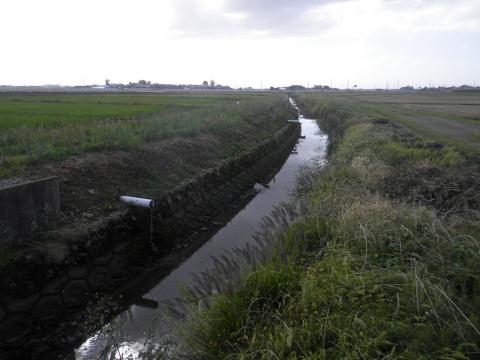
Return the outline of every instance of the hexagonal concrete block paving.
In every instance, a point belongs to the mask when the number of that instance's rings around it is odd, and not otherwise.
[[[88,295],[90,291],[89,287],[86,280],[71,280],[65,287],[62,292],[62,298],[65,304],[68,308],[72,308],[82,306],[86,304],[88,300]]]
[[[88,266],[75,266],[77,267],[70,268],[67,273],[69,278],[72,279],[86,279],[87,276],[90,269],[90,267]]]
[[[108,290],[113,286],[113,280],[111,272],[107,266],[98,266],[93,269],[89,274],[87,278],[88,283],[93,291],[98,291],[100,292]]]
[[[68,277],[67,276],[63,276],[50,283],[42,289],[42,294],[48,295],[59,294],[61,293],[62,288],[66,285],[68,281]]]
[[[146,261],[152,253],[152,250],[150,249],[150,245],[139,241],[141,240],[137,238],[138,242],[134,244],[132,244],[132,246],[129,250],[128,257],[130,265],[139,266],[145,266]]]
[[[65,307],[63,301],[59,295],[48,295],[40,298],[40,299],[30,312],[35,321],[39,323],[51,324],[61,317],[64,311]]]
[[[39,294],[35,294],[26,299],[7,299],[6,302],[5,307],[9,314],[10,313],[23,313],[27,312],[35,305],[39,298]]]
[[[127,242],[122,242],[114,247],[113,252],[116,254],[123,254],[127,252],[127,247],[128,249],[129,243]]]
[[[94,260],[94,264],[97,265],[108,265],[113,256],[113,252],[110,252],[98,257]]]
[[[128,259],[126,255],[115,255],[112,259],[109,264],[109,267],[114,278],[115,277],[124,277],[128,276],[128,266],[129,264]]]
[[[55,359],[52,357],[45,357],[46,353],[50,351],[52,347],[39,339],[32,339],[28,344],[28,351],[30,354],[30,358],[39,360],[42,359]]]
[[[27,314],[16,314],[14,315],[10,315],[5,318],[0,325],[0,336],[2,347],[11,348],[24,345],[25,337],[33,330],[33,321],[31,317]]]

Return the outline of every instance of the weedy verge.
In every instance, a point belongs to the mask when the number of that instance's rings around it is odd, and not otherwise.
[[[239,278],[234,286],[212,298],[207,292],[195,291],[209,300],[197,306],[198,296],[193,298],[184,335],[191,357],[206,359],[480,359],[480,260],[479,183],[478,168],[470,156],[453,146],[444,146],[424,138],[391,119],[350,108],[348,103],[329,98],[300,95],[297,100],[307,113],[319,118],[331,141],[330,164],[311,185],[306,197],[307,210],[267,247],[268,256]],[[208,276],[198,281],[208,288]]]

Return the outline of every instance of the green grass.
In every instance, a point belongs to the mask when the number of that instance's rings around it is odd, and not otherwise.
[[[349,92],[343,93],[318,94],[307,94],[302,97],[305,105],[311,106],[313,111],[326,104],[335,104],[335,108],[349,107],[356,115],[367,116],[373,119],[387,119],[392,120],[411,129],[425,141],[437,142],[455,147],[459,150],[469,155],[480,155],[480,142],[478,138],[480,131],[480,124],[477,118],[480,113],[480,94],[476,93],[468,94],[423,92],[416,93]]]
[[[201,107],[244,100],[254,97],[250,95],[202,95],[164,95],[100,94],[60,94],[40,95],[36,94],[24,95],[16,95],[0,95],[0,128],[6,129],[16,127],[52,127],[81,122],[93,122],[103,119],[125,119],[164,111],[168,108],[182,108]]]
[[[70,156],[90,151],[113,150],[132,150],[138,148],[147,142],[175,136],[194,136],[202,132],[219,131],[236,127],[241,131],[245,122],[259,119],[274,119],[284,99],[278,95],[247,94],[243,95],[148,95],[74,94],[70,95],[53,94],[49,95],[0,95],[0,176],[7,176],[21,173],[24,168],[35,162],[64,159]]]
[[[245,274],[237,287],[216,297],[206,309],[197,309],[192,312],[184,335],[194,358],[213,359],[480,359],[480,206],[478,164],[472,164],[470,155],[453,146],[439,146],[393,121],[379,121],[377,115],[368,111],[370,104],[363,107],[340,97],[301,95],[296,99],[309,114],[321,119],[332,140],[330,162],[305,195],[308,210],[277,242],[267,260]]]

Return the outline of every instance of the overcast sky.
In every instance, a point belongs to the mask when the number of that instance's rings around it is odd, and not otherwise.
[[[480,83],[480,0],[182,0],[0,0],[0,84],[82,84],[103,83],[106,78],[114,82],[126,82],[144,79],[161,83],[197,83],[213,79],[218,83],[234,86],[266,86],[330,84],[339,87],[358,85],[366,88],[405,85],[454,85]]]

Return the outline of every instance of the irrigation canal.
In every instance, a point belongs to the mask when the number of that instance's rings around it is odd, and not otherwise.
[[[134,359],[153,330],[155,338],[168,340],[173,326],[171,317],[163,316],[166,311],[164,303],[181,297],[178,284],[182,283],[188,285],[193,283],[193,274],[197,274],[212,267],[213,261],[212,256],[217,256],[228,250],[253,242],[252,235],[260,229],[263,216],[269,215],[275,206],[288,200],[296,184],[297,175],[303,167],[314,162],[324,165],[326,155],[328,138],[320,129],[315,119],[307,119],[298,112],[302,130],[302,135],[291,154],[279,171],[268,183],[260,187],[256,196],[242,209],[221,229],[190,257],[164,278],[148,292],[143,294],[142,298],[147,299],[144,304],[132,305],[106,326],[113,327],[120,341],[117,345],[117,358],[127,358],[130,354]],[[103,329],[90,337],[74,352],[77,360],[98,359],[104,350],[112,341],[111,334]],[[294,102],[290,100],[295,107]]]

